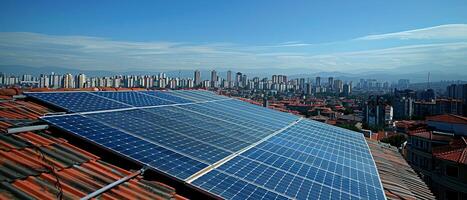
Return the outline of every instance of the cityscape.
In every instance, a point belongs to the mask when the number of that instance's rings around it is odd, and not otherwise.
[[[397,1],[381,3],[358,1],[351,4],[324,2],[223,2],[209,1],[197,2],[58,2],[42,1],[36,2],[6,1],[0,3],[0,148],[0,199],[344,199],[425,199],[458,200],[467,199],[467,60],[467,5],[464,1],[446,3]],[[389,15],[387,8],[398,11]]]

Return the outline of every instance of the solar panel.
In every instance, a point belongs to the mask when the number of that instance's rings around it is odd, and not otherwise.
[[[98,121],[79,115],[67,115],[63,116],[46,117],[41,118],[57,127],[65,130],[93,142],[94,143],[111,150],[123,156],[137,161],[174,177],[185,179],[194,173],[206,167],[206,164],[179,153],[160,146],[148,139],[138,137],[113,127],[108,126]]]
[[[195,112],[204,115],[208,116],[212,116],[216,118],[226,120],[246,127],[250,127],[254,129],[258,130],[265,134],[257,136],[263,137],[269,134],[268,132],[277,130],[289,124],[298,118],[297,116],[281,113],[277,116],[277,112],[267,109],[256,106],[243,102],[239,102],[236,100],[230,100],[228,101],[224,101],[212,102],[208,104],[195,104],[180,106],[181,108]]]
[[[165,147],[182,153],[211,164],[231,154],[232,152],[218,145],[211,144],[198,138],[198,134],[205,134],[216,135],[217,133],[208,132],[195,126],[185,123],[178,122],[150,112],[146,110],[138,109],[133,110],[114,112],[100,113],[85,115],[111,126],[131,133],[139,137],[144,138],[154,143],[165,146]],[[164,106],[160,108],[156,110],[163,110]]]
[[[92,93],[109,99],[111,99],[128,104],[136,107],[151,106],[163,105],[174,104],[178,102],[176,102],[159,98],[155,96],[148,95],[144,93],[136,92],[132,91],[116,92],[107,92],[103,91],[105,92],[94,92]]]
[[[192,184],[225,198],[235,198],[224,189],[232,187],[235,181],[229,181],[224,184],[217,177],[221,174],[225,178],[244,181],[259,188],[274,192],[279,195],[289,198],[304,199],[385,199],[377,171],[365,141],[362,135],[320,123],[307,120],[303,120],[298,123],[243,153],[203,176],[195,180]]]
[[[134,92],[119,92],[77,93],[68,98],[76,103],[64,102],[48,95],[35,97],[53,104],[67,108],[75,112],[81,112],[76,107],[90,107],[98,112],[90,112],[42,118],[51,124],[117,153],[184,181],[192,186],[223,198],[230,199],[379,199],[385,198],[373,159],[362,134],[298,117],[292,114],[280,112],[233,99],[222,97],[206,91],[172,91],[168,92],[150,91]],[[111,106],[95,105],[78,105],[78,99],[82,99],[90,104],[102,101],[111,102],[123,105],[125,109],[116,109]]]
[[[133,106],[124,103],[109,99],[106,99],[88,92],[39,92],[35,93],[25,93],[25,95],[56,106],[66,110],[70,112],[79,112],[94,111],[116,109],[125,108],[129,108]]]
[[[217,100],[224,99],[224,98],[217,97],[213,95],[211,96],[207,95],[203,95],[202,91],[198,91],[182,90],[177,90],[175,91],[171,91],[170,94],[176,96],[186,99],[188,99],[196,102],[207,101]]]
[[[159,98],[173,102],[180,103],[190,103],[194,101],[187,99],[172,95],[170,92],[154,91],[140,91],[138,92],[142,93],[158,97]]]

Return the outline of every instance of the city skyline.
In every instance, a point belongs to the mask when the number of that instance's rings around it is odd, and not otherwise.
[[[55,0],[2,0],[0,4],[0,153],[0,199],[259,199],[367,199],[372,200],[401,199],[428,199],[451,200],[467,199],[467,0],[438,1],[412,0],[375,1],[245,0],[230,1],[102,0],[59,1]]]
[[[136,70],[146,70],[161,71],[195,69],[209,70],[215,68],[238,70],[254,69],[258,70],[267,69],[287,70],[299,68],[303,70],[352,72],[405,70],[417,73],[441,71],[447,73],[466,74],[467,58],[463,55],[467,54],[467,18],[464,12],[467,5],[462,1],[445,4],[426,4],[418,2],[405,2],[402,8],[397,2],[383,3],[358,2],[354,5],[318,3],[309,2],[302,5],[288,4],[273,2],[266,8],[260,7],[265,3],[257,2],[253,3],[237,2],[227,6],[212,2],[203,3],[199,5],[161,2],[147,2],[127,8],[124,2],[116,5],[105,3],[94,5],[91,10],[86,4],[60,3],[30,3],[26,6],[18,1],[2,3],[1,18],[10,20],[0,20],[0,46],[1,65],[20,65],[36,67],[52,66],[88,70],[111,70],[115,71]],[[400,16],[393,16],[386,12],[390,8],[398,9]],[[331,12],[322,11],[316,8],[327,8],[331,6],[336,10]],[[109,16],[104,16],[99,12],[105,8]],[[29,13],[19,16],[11,17],[15,13]],[[381,15],[374,14],[382,11]]]

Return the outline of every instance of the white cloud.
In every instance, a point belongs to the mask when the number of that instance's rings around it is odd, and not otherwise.
[[[425,28],[406,31],[391,33],[384,34],[370,35],[358,38],[356,40],[373,40],[394,39],[399,39],[403,40],[412,39],[429,39],[433,40],[442,39],[467,39],[467,24],[447,24],[443,25]]]
[[[273,45],[257,46],[226,43],[198,44],[178,42],[146,42],[116,41],[106,38],[79,36],[61,36],[19,32],[14,33],[8,32],[0,33],[0,65],[50,66],[71,67],[89,70],[149,70],[158,71],[162,70],[229,68],[239,69],[256,68],[262,69],[279,68],[304,68],[319,71],[337,71],[350,72],[356,69],[366,69],[370,70],[383,69],[391,69],[406,66],[444,66],[446,71],[453,71],[467,65],[467,38],[463,39],[459,31],[467,29],[467,25],[447,25],[404,32],[362,37],[357,40],[327,43],[326,45],[310,44],[300,41],[292,41]],[[441,38],[458,38],[458,41],[440,41],[424,43],[416,43],[385,46],[381,39],[421,38],[435,40],[440,35],[445,35]],[[369,49],[356,51],[351,48],[345,52],[339,52],[333,49],[339,49],[343,46],[357,46],[359,50],[369,42],[377,45],[379,49]],[[459,32],[449,34],[447,30]],[[324,54],[315,52],[331,52]],[[467,73],[465,69],[463,73]]]

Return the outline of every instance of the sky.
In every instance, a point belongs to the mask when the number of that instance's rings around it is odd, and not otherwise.
[[[167,1],[85,1],[43,1],[1,0],[0,5],[0,65],[49,66],[94,70],[132,71],[137,70],[165,71],[187,69],[302,69],[315,72],[326,71],[352,72],[393,70],[424,71],[435,70],[456,73],[467,73],[467,1],[434,1],[428,0],[394,1],[260,1],[179,1],[175,0]]]

